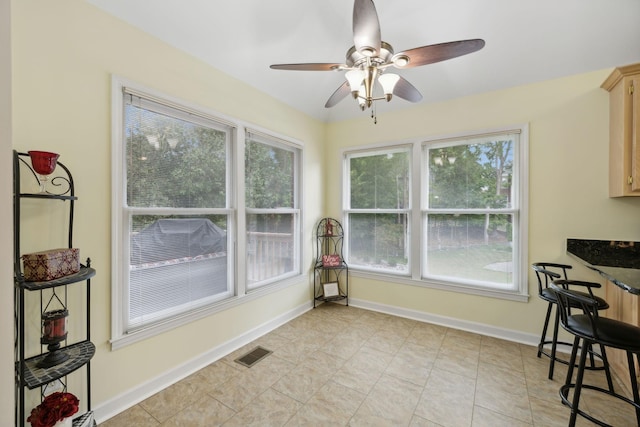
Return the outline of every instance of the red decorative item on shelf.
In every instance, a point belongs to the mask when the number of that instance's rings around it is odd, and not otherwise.
[[[339,255],[335,254],[331,255],[322,255],[322,263],[324,267],[333,267],[340,266],[341,262],[341,259]]]
[[[62,340],[66,339],[67,333],[67,324],[68,310],[63,309],[42,313],[42,338],[41,342],[44,344],[48,344],[62,341]]]
[[[52,280],[72,274],[76,273],[80,270],[79,255],[79,248],[61,248],[40,252],[22,255],[24,270],[24,277],[26,281],[47,281]]]
[[[59,157],[59,154],[50,152],[40,151],[29,151],[28,153],[31,159],[32,165],[36,173],[43,175],[48,175],[52,173],[55,169],[57,165],[57,161]]]
[[[56,167],[59,154],[45,151],[29,151],[28,154],[29,154],[34,171],[40,175],[38,180],[40,188],[39,193],[46,193],[45,187],[48,175],[52,174]]]
[[[327,220],[325,229],[326,228],[325,232],[327,236],[333,236],[333,225],[330,220]]]
[[[77,397],[71,393],[61,392],[54,392],[44,398],[41,404],[34,408],[27,420],[34,427],[54,427],[58,422],[69,418],[79,411],[79,401]]]

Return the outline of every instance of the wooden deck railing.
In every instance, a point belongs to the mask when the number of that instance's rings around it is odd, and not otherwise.
[[[293,267],[293,234],[287,233],[247,232],[247,277],[248,283],[253,283],[273,278],[291,271]]]

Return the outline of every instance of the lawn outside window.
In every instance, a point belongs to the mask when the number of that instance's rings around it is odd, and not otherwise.
[[[524,126],[418,141],[409,146],[376,147],[368,150],[345,152],[345,188],[344,213],[347,224],[347,259],[355,275],[375,273],[399,282],[522,301],[527,299],[527,224],[526,209],[528,177],[527,157],[528,129]],[[401,162],[396,159],[402,156],[407,158]]]

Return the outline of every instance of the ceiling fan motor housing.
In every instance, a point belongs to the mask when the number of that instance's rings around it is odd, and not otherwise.
[[[346,65],[355,68],[361,68],[367,64],[367,59],[370,59],[372,64],[379,66],[391,62],[394,52],[392,46],[382,40],[379,55],[367,56],[358,51],[354,45],[347,51],[346,58]]]

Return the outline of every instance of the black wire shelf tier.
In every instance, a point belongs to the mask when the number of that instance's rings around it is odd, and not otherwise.
[[[343,300],[347,298],[347,296],[345,295],[339,295],[335,296],[328,297],[320,296],[314,298],[319,301],[323,301],[327,302]]]
[[[329,265],[323,265],[321,261],[320,262],[316,264],[314,268],[317,269],[331,270],[346,269],[348,268],[347,264],[343,261],[338,265],[327,266]]]
[[[57,365],[47,368],[41,368],[37,366],[49,353],[44,353],[24,360],[23,378],[25,385],[30,389],[34,389],[63,377],[73,372],[87,364],[95,354],[95,345],[89,341],[82,341],[59,349],[58,351],[70,356],[67,360]]]
[[[96,273],[95,269],[89,267],[81,266],[80,270],[76,273],[62,277],[49,281],[45,281],[41,282],[37,281],[32,281],[16,280],[17,286],[26,290],[32,291],[61,286],[85,281],[93,277]]]
[[[44,193],[21,193],[19,197],[28,198],[50,199],[63,200],[78,200],[77,196],[59,195]]]

